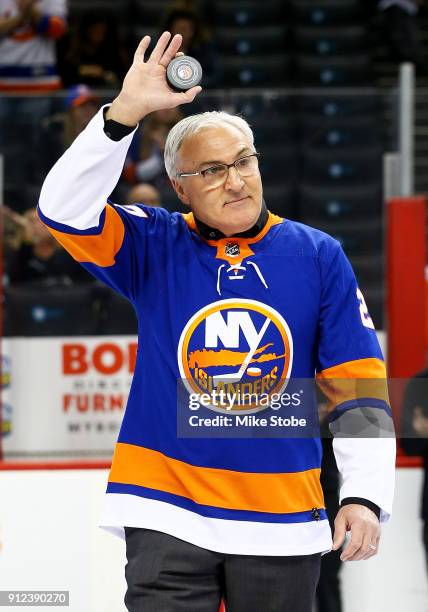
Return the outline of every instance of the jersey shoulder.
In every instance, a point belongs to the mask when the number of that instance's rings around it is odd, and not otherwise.
[[[281,226],[282,246],[286,248],[288,252],[296,254],[297,252],[303,256],[311,256],[320,260],[321,264],[324,261],[331,261],[341,249],[340,242],[330,235],[320,230],[302,223],[285,218]]]
[[[137,203],[130,205],[125,205],[108,202],[112,206],[119,215],[123,222],[129,230],[142,234],[155,234],[162,237],[176,230],[186,227],[186,224],[181,213],[175,212],[172,213],[163,208],[159,207],[149,206],[142,203]]]

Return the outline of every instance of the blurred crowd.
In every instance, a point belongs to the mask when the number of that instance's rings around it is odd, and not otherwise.
[[[36,283],[51,287],[54,283],[61,284],[71,284],[91,281],[92,277],[72,259],[47,230],[40,220],[33,202],[29,208],[19,211],[5,203],[2,211],[4,262],[7,283],[11,285],[26,283]],[[168,129],[181,117],[179,110],[155,113],[145,125],[144,132],[141,127],[137,132],[124,169],[122,183],[120,187],[124,201],[128,204],[143,202],[150,206],[159,206],[161,202],[161,195],[155,184],[166,184],[167,179],[163,163],[163,150]],[[37,170],[41,182],[50,168],[99,110],[101,102],[95,92],[86,85],[78,85],[70,87],[65,102],[65,111],[54,114],[43,119],[39,137],[42,141],[45,152],[44,156],[38,158]]]
[[[33,282],[60,283],[88,282],[89,275],[70,259],[43,228],[37,217],[34,206],[37,201],[38,190],[50,168],[109,98],[103,98],[103,90],[117,91],[130,64],[135,43],[128,38],[111,12],[89,8],[70,16],[66,0],[0,0],[0,152],[5,152],[8,179],[20,186],[24,174],[26,182],[25,196],[6,200],[3,215],[5,279],[9,285]],[[131,204],[139,201],[152,206],[161,206],[161,193],[173,196],[163,162],[163,152],[168,131],[182,116],[180,109],[155,112],[138,130],[132,143],[121,179],[115,194],[116,199]],[[212,35],[203,14],[203,5],[199,2],[183,1],[171,3],[159,20],[159,31],[166,29],[183,35],[182,51],[200,60],[204,67],[203,87],[215,87],[221,84]],[[19,164],[12,161],[10,142],[26,143],[27,149]],[[63,95],[56,97],[49,94],[60,90]]]

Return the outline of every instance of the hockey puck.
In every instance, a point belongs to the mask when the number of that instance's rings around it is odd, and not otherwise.
[[[247,372],[248,375],[253,377],[260,376],[261,374],[261,369],[257,367],[249,367],[246,372]]]
[[[199,62],[195,59],[189,56],[181,56],[172,60],[167,67],[167,80],[169,85],[175,90],[181,92],[186,91],[199,84],[202,78],[202,68]]]

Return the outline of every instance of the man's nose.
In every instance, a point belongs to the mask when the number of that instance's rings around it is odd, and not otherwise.
[[[229,170],[225,185],[225,188],[233,191],[237,191],[241,189],[244,182],[242,178],[239,174],[237,170],[234,166],[230,166]]]

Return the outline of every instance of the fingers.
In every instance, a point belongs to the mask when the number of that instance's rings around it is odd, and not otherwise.
[[[197,87],[192,87],[192,89],[189,89],[181,94],[184,98],[184,103],[193,102],[197,95],[202,91],[202,87],[199,85],[195,86]]]
[[[355,561],[362,560],[366,555],[370,555],[374,549],[371,548],[372,544],[371,545],[372,538],[370,533],[365,533],[363,537],[362,543],[360,547],[353,556],[351,560]]]
[[[186,91],[188,92],[182,92],[175,95],[182,97],[181,98],[180,103],[189,103],[193,101],[197,94],[198,94],[202,91],[202,87],[200,86],[196,86]]]
[[[134,57],[134,62],[136,63],[140,63],[144,62],[144,56],[147,49],[150,43],[151,37],[147,35],[143,37],[143,38],[140,42],[135,52]]]
[[[356,561],[369,558],[377,554],[380,536],[370,528],[365,528],[359,525],[357,526],[353,526],[351,530],[351,539],[339,558],[343,561]]]
[[[157,42],[149,58],[148,63],[153,64],[158,64],[163,56],[168,46],[171,36],[170,32],[166,32],[168,31],[162,33]],[[179,49],[177,47],[176,51]]]
[[[149,59],[150,62],[155,63],[160,63],[166,67],[173,58],[185,54],[182,52],[178,52],[179,47],[181,46],[182,36],[178,34],[174,36],[168,47],[168,45],[171,35],[169,32],[164,32],[160,37]],[[150,45],[151,37],[146,34],[140,42],[134,54],[134,62],[142,63],[144,60],[145,53]]]
[[[341,517],[337,517],[335,522],[335,526],[333,542],[333,547],[332,545],[333,550],[338,550],[342,545],[344,541],[346,533],[346,522]]]
[[[342,553],[340,557],[341,561],[348,561],[353,560],[354,555],[356,555],[360,549],[363,543],[364,538],[364,534],[361,528],[354,526],[351,531],[351,538]]]
[[[366,553],[362,558],[362,560],[366,560],[378,554],[379,550],[380,535],[375,540],[375,541],[369,543],[368,551]]]
[[[182,37],[180,34],[176,34],[172,39],[169,45],[166,49],[158,63],[166,68],[171,61],[171,60],[175,58],[180,47],[182,42]]]

